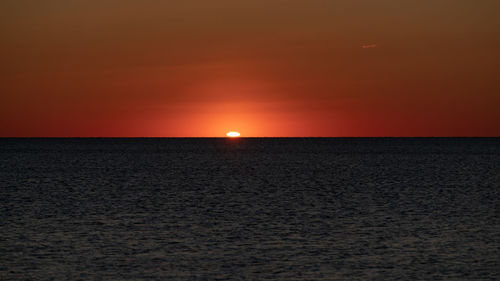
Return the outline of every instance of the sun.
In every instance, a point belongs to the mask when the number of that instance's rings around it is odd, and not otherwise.
[[[226,132],[226,136],[233,138],[236,137],[240,137],[240,133],[235,131],[231,131],[227,133]]]

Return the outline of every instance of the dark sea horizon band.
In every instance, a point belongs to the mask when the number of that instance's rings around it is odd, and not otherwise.
[[[500,203],[500,138],[247,138],[231,139],[218,138],[0,138],[0,279],[120,279],[217,280],[242,279],[305,280],[387,279],[494,279],[500,276],[498,264],[500,234],[498,230],[499,216],[496,210]]]

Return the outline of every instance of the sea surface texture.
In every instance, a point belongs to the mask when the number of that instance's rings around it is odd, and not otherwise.
[[[500,280],[500,139],[490,138],[370,138],[366,139],[346,138],[254,138],[222,139],[0,139],[0,280],[322,280],[461,279]]]

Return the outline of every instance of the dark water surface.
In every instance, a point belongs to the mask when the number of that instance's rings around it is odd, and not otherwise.
[[[237,279],[263,280],[440,279],[500,279],[500,139],[406,139],[381,139],[0,139],[0,279],[65,280],[85,279],[110,280],[214,280]]]

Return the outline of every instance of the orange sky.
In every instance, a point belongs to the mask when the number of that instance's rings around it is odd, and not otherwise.
[[[246,136],[500,136],[500,0],[438,0],[428,1],[392,0],[211,0],[140,0],[1,0],[0,8],[0,136],[112,136],[163,137],[190,136],[201,137],[224,136],[227,131],[236,130]]]

